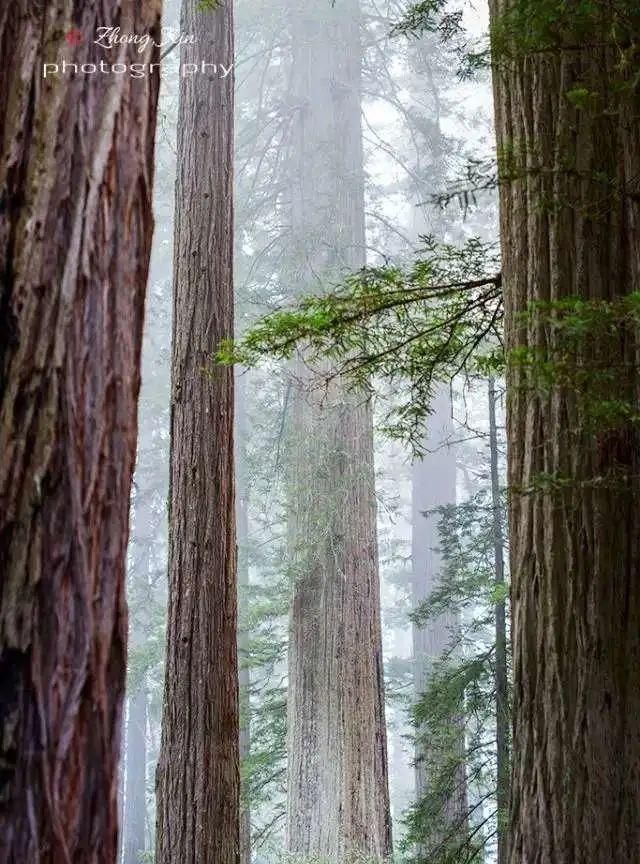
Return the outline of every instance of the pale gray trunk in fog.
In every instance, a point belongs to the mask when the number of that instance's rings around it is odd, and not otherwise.
[[[146,720],[147,712],[145,686],[140,686],[130,698],[126,734],[126,764],[124,830],[122,857],[123,864],[140,864],[141,855],[145,850],[146,794]]]
[[[251,746],[250,723],[251,712],[250,691],[251,681],[249,663],[250,656],[249,619],[248,505],[249,499],[246,444],[247,438],[247,390],[244,375],[241,371],[235,375],[235,444],[236,466],[236,514],[237,560],[239,616],[238,639],[239,688],[240,710],[240,738],[239,743],[241,765],[249,757]],[[247,797],[244,793],[241,798],[240,827],[240,864],[249,864],[251,857],[251,819],[250,804]]]
[[[428,421],[429,430],[424,439],[425,452],[423,457],[415,460],[412,469],[412,596],[414,608],[420,606],[438,586],[441,577],[442,561],[438,531],[439,515],[430,511],[439,506],[456,504],[456,455],[451,442],[452,428],[450,395],[448,388],[442,387],[437,392],[432,406],[433,412]],[[452,636],[459,623],[455,613],[446,613],[422,626],[413,625],[414,681],[415,698],[419,700],[427,688],[430,666],[440,658],[450,645]],[[464,766],[454,781],[451,798],[447,801],[444,813],[446,820],[457,826],[463,822],[468,808]],[[422,743],[416,744],[416,794],[419,799],[428,790],[430,780],[426,767],[428,763]],[[463,733],[461,729],[460,751],[464,748]]]
[[[296,855],[319,855],[336,862],[355,850],[380,860],[391,852],[374,481],[372,420],[369,407],[335,380],[327,394],[305,392],[310,380],[301,363],[295,370],[303,383],[296,387],[291,430],[296,442],[291,467],[291,511],[289,531],[294,571],[289,653],[287,838],[289,851]],[[293,63],[291,97],[293,152],[291,160],[291,292],[318,291],[365,263],[363,160],[360,111],[360,23],[357,3],[311,4],[297,0],[291,5]]]
[[[506,599],[499,599],[495,606],[495,651],[496,734],[498,827],[497,832],[497,864],[506,864],[508,851],[507,839],[509,793],[510,755],[509,730],[510,717],[508,687],[506,610]],[[496,414],[496,402],[497,398],[494,379],[490,378],[488,384],[489,430],[491,490],[493,513],[493,531],[495,578],[496,586],[503,587],[505,583],[504,550],[504,531],[502,522],[501,495],[499,479],[499,459]]]

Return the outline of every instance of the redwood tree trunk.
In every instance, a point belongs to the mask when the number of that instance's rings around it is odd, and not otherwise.
[[[508,414],[512,603],[514,654],[514,731],[511,864],[622,864],[640,860],[640,560],[639,444],[637,426],[625,422],[589,425],[585,400],[574,390],[557,383],[546,390],[530,390],[525,368],[513,364],[508,377]],[[507,348],[534,347],[543,360],[556,360],[562,345],[538,308],[527,320],[520,317],[532,302],[577,297],[587,300],[615,301],[640,288],[640,97],[633,77],[636,61],[621,65],[623,47],[639,41],[640,21],[629,3],[626,21],[614,30],[611,15],[622,4],[594,4],[577,42],[569,30],[565,49],[531,51],[528,56],[497,60],[495,80],[498,148],[509,160],[500,188]],[[637,340],[634,328],[621,326],[612,333],[587,339],[573,360],[590,369],[619,369],[606,397],[612,402],[638,399]],[[505,0],[492,0],[493,26],[505,10]],[[541,478],[560,478],[560,484],[539,482]],[[614,33],[620,44],[608,47]]]
[[[232,168],[233,76],[222,79],[199,73],[181,80],[178,128],[178,167],[174,263],[174,292],[169,540],[169,597],[166,670],[161,751],[157,779],[157,864],[237,864],[239,853],[238,677],[236,635],[237,604],[233,464],[233,370],[212,365],[211,357],[221,339],[233,336],[232,239]],[[182,47],[182,63],[221,63],[230,68],[233,54],[232,5],[229,1],[213,11],[200,9],[197,0],[183,0],[182,32],[197,36],[197,44]]]
[[[127,631],[124,581],[130,486],[135,455],[137,402],[144,300],[152,231],[151,194],[155,116],[159,76],[43,74],[43,63],[155,62],[158,52],[150,47],[140,56],[134,46],[120,46],[117,57],[93,43],[96,27],[110,25],[158,37],[160,3],[156,0],[77,4],[68,0],[14,1],[0,7],[0,272],[0,717],[0,863],[8,864],[113,864],[117,854],[117,792]],[[75,27],[83,40],[73,48],[64,36]]]
[[[289,851],[298,856],[320,856],[336,863],[356,851],[377,861],[391,854],[391,844],[377,545],[371,408],[337,381],[321,397],[304,391],[310,382],[301,364],[297,370],[303,383],[295,398],[290,533],[294,565],[289,649],[287,834]],[[297,290],[319,290],[365,262],[364,197],[360,83],[361,48],[358,2],[352,0],[335,8],[293,0],[291,8],[293,37],[292,104],[296,105],[293,126],[291,251]]]

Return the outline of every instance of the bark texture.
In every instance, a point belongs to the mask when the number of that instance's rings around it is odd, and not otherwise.
[[[0,863],[9,864],[113,864],[117,853],[117,793],[127,629],[124,581],[130,485],[135,455],[136,419],[143,312],[152,230],[151,193],[158,76],[43,74],[43,63],[154,62],[158,51],[149,47],[141,56],[133,46],[119,48],[117,57],[93,43],[96,27],[109,25],[158,37],[160,3],[156,0],[77,4],[69,0],[17,1],[0,6],[0,406]],[[81,44],[71,45],[64,37],[74,27],[81,35]]]
[[[178,127],[178,173],[176,191],[169,537],[169,598],[166,671],[161,749],[157,778],[157,828],[156,861],[161,864],[237,864],[239,856],[239,761],[238,678],[236,634],[237,603],[233,465],[233,370],[211,365],[211,357],[221,339],[233,336],[232,236],[233,232],[232,192],[233,75],[221,80],[209,71],[181,79]],[[228,2],[214,10],[199,10],[197,0],[184,0],[182,11],[182,32],[197,36],[196,46],[183,46],[181,63],[222,63],[229,68],[233,55],[232,4]]]
[[[301,364],[297,371],[301,386],[296,389],[292,434],[293,463],[290,532],[294,564],[289,653],[288,740],[289,771],[287,829],[289,851],[297,856],[318,856],[335,863],[358,851],[380,861],[391,853],[391,844],[377,546],[371,409],[336,380],[327,393],[308,393],[309,378]],[[362,154],[360,76],[361,55],[359,9],[354,0],[335,8],[296,2],[291,5],[293,42],[292,75],[293,133],[291,231],[294,290],[319,290],[365,262],[363,158]]]
[[[514,364],[508,378],[508,414],[512,603],[514,654],[514,732],[510,864],[620,864],[640,860],[640,690],[639,444],[637,427],[623,422],[605,430],[586,424],[584,403],[572,389],[556,384],[546,391],[528,389],[524,369]],[[543,359],[558,357],[557,337],[536,312],[526,321],[519,317],[532,301],[577,298],[612,301],[640,288],[640,97],[630,78],[634,64],[621,64],[623,45],[612,46],[612,17],[620,2],[593,6],[592,22],[572,46],[495,60],[496,120],[499,151],[510,157],[509,172],[504,171],[500,195],[507,347],[537,347]],[[610,399],[637,399],[637,339],[632,327],[622,327],[609,338],[588,339],[578,360],[586,367],[619,368],[621,374],[611,385]],[[626,47],[640,38],[637,9],[626,3]],[[492,25],[498,25],[506,3],[492,0]],[[540,475],[569,480],[558,487],[539,486]],[[576,103],[575,91],[597,94],[582,104]]]

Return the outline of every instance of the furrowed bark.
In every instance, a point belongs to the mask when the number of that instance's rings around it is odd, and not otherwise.
[[[301,364],[296,371],[303,386],[295,388],[292,451],[290,538],[294,564],[289,649],[288,742],[289,773],[287,823],[288,850],[296,856],[315,856],[341,864],[356,852],[380,861],[391,853],[391,843],[377,545],[371,407],[337,380],[326,393],[308,392],[309,377]],[[365,259],[360,77],[361,53],[358,3],[351,1],[337,9],[304,5],[297,0],[291,6],[293,42],[292,92],[294,104],[291,213],[292,225],[291,245],[297,291],[322,289],[345,273],[361,267]]]
[[[233,238],[232,187],[233,75],[220,79],[209,71],[182,78],[180,88],[174,267],[174,292],[169,540],[169,597],[166,670],[161,751],[157,776],[157,828],[156,861],[161,864],[237,864],[239,856],[238,676],[236,634],[237,603],[233,465],[233,370],[212,364],[211,358],[221,339],[233,336],[232,242]],[[197,44],[182,47],[181,64],[221,63],[230,68],[233,56],[232,4],[227,1],[214,10],[200,10],[197,0],[183,0],[181,32],[197,36]]]
[[[43,63],[155,62],[158,50],[121,46],[116,57],[94,43],[96,27],[111,25],[159,38],[159,1],[75,4],[67,0],[45,0],[39,4],[18,0],[0,8],[0,426],[0,863],[9,864],[113,864],[117,854],[117,791],[127,630],[124,580],[130,486],[135,456],[136,419],[143,312],[152,231],[151,192],[158,75],[54,74],[43,75]],[[71,29],[79,31],[81,42],[73,47],[64,36]]]
[[[545,389],[531,387],[526,369],[512,362],[508,378],[507,424],[509,449],[510,539],[514,657],[514,741],[511,810],[510,864],[623,864],[640,859],[640,658],[639,445],[637,424],[623,421],[605,429],[589,420],[581,394],[560,383]],[[640,37],[634,4],[597,4],[583,36],[565,47],[528,52],[495,58],[496,122],[499,152],[505,156],[500,195],[507,349],[535,348],[543,360],[556,360],[562,345],[537,308],[527,319],[520,316],[535,301],[554,301],[569,297],[615,302],[640,288],[640,95],[631,79],[638,60],[623,64],[625,45],[612,45],[620,26],[613,28],[614,10],[625,6],[626,48]],[[607,398],[638,401],[638,349],[636,328],[626,325],[611,334],[587,340],[575,360],[585,368],[620,369]],[[492,0],[492,27],[499,25],[509,3]],[[541,484],[540,478],[561,478],[561,485]],[[588,94],[581,105],[575,93]]]

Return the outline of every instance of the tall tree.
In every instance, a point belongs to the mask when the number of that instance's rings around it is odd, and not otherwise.
[[[301,363],[296,371],[304,386],[295,388],[292,430],[294,434],[290,533],[294,562],[289,654],[288,737],[289,778],[287,831],[289,851],[296,855],[321,855],[336,861],[355,851],[379,860],[391,853],[373,458],[372,422],[369,406],[336,380],[325,397],[306,391],[309,380]],[[365,262],[364,189],[361,119],[361,45],[359,8],[355,0],[338,7],[302,5],[296,0],[291,4],[292,28],[293,182],[291,203],[293,271],[297,291],[314,284],[323,287],[346,270],[358,269]]]
[[[237,489],[236,498],[237,552],[239,615],[238,642],[239,664],[239,703],[240,709],[239,754],[242,766],[246,764],[251,752],[251,693],[249,621],[249,557],[248,553],[249,527],[249,486],[247,467],[247,389],[242,374],[235,376],[235,456]],[[248,789],[243,787],[241,803],[240,840],[240,864],[251,864],[251,812]]]
[[[598,860],[620,864],[640,859],[640,562],[637,543],[640,519],[637,408],[625,413],[624,404],[638,405],[637,325],[626,322],[599,330],[594,317],[587,336],[573,349],[556,325],[569,297],[596,304],[601,319],[640,287],[640,200],[637,193],[640,173],[640,94],[635,81],[640,12],[635,2],[563,4],[554,11],[517,0],[491,0],[491,18],[494,37],[496,124],[501,166],[500,196],[507,349],[512,360],[508,378],[508,428],[514,661],[514,731],[511,864],[584,864]],[[542,387],[531,381],[527,365],[516,362],[525,352],[544,362],[546,372],[561,360],[565,372]],[[572,387],[566,380],[573,365],[579,370]],[[551,302],[557,314],[544,309]]]
[[[166,669],[161,749],[157,777],[157,813],[156,861],[160,864],[237,864],[239,856],[239,737],[236,626],[237,598],[233,466],[233,371],[218,366],[205,373],[219,340],[233,336],[232,244],[233,232],[232,195],[233,75],[220,79],[208,69],[181,79],[180,92],[175,229],[173,347],[171,398],[171,468],[169,514],[169,596]],[[233,61],[232,3],[228,2],[207,10],[196,0],[183,0],[182,31],[196,37],[196,43],[183,46],[181,60],[184,64],[221,63],[230,68]]]
[[[107,25],[159,37],[160,0],[109,0],[99,5],[50,0],[37,4],[19,0],[0,9],[0,42],[3,64],[0,87],[0,643],[0,859],[3,864],[44,864],[58,861],[114,864],[117,852],[117,789],[126,652],[126,609],[124,583],[130,485],[135,455],[137,402],[144,301],[152,231],[151,194],[158,75],[63,74],[61,62],[95,64],[114,61],[108,50],[94,43],[95,28]],[[120,45],[117,61],[150,63],[158,59],[156,48]]]
[[[424,454],[413,461],[412,472],[412,596],[414,608],[420,607],[439,586],[443,568],[439,547],[438,524],[439,516],[435,509],[456,503],[456,456],[452,440],[451,401],[449,389],[440,385],[432,403],[432,413],[428,421],[429,431],[423,442]],[[415,695],[418,701],[426,691],[430,667],[445,655],[455,638],[455,632],[459,624],[457,611],[444,613],[430,620],[413,624],[414,685]],[[459,754],[459,766],[444,790],[445,799],[442,803],[441,824],[433,827],[435,846],[442,844],[444,836],[456,837],[465,831],[468,806],[464,759],[464,729],[460,717]],[[418,800],[425,795],[430,785],[429,768],[430,762],[429,743],[418,731],[415,768],[416,794]]]
[[[497,841],[497,864],[507,864],[508,845],[507,824],[508,826],[510,741],[509,737],[510,713],[508,665],[508,643],[506,611],[504,551],[504,541],[498,444],[498,430],[496,418],[496,402],[498,397],[494,377],[488,379],[489,442],[493,540],[496,595],[495,610],[495,683],[496,723],[496,769]]]

